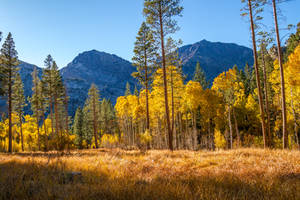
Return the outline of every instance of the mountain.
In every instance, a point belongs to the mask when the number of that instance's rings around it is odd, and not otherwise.
[[[231,68],[235,65],[237,65],[239,69],[243,69],[247,62],[251,67],[253,64],[253,54],[252,49],[246,47],[231,43],[211,42],[204,40],[201,41],[190,45],[183,46],[179,48],[179,56],[182,60],[183,64],[183,71],[187,76],[187,80],[192,80],[195,69],[196,63],[199,62],[202,68],[206,74],[208,80],[212,83],[213,79],[220,73]]]
[[[116,98],[124,94],[126,83],[128,81],[133,89],[134,85],[138,83],[130,76],[135,69],[130,62],[112,54],[92,50],[81,53],[77,56],[65,67],[60,70],[61,74],[67,87],[67,91],[70,98],[69,107],[70,115],[74,116],[77,107],[83,105],[87,96],[87,92],[93,82],[99,87],[101,98],[105,98],[110,99],[113,104],[116,102]],[[253,63],[252,49],[234,44],[229,43],[211,42],[203,40],[194,44],[183,46],[179,48],[179,55],[183,62],[183,71],[187,76],[187,80],[192,79],[197,61],[199,61],[209,80],[212,82],[215,77],[220,73],[231,68],[236,64],[239,69],[243,68],[247,62],[251,67]],[[40,78],[42,73],[42,69],[34,65],[25,62],[21,62],[20,67],[21,78],[23,79],[26,98],[32,94],[31,90],[32,86],[32,79],[31,74],[35,67],[37,67]],[[0,110],[5,109],[5,102],[3,99],[0,103]],[[29,107],[26,108],[26,113],[30,113]]]
[[[91,51],[87,51],[80,54],[70,63],[65,67],[61,69],[61,74],[64,80],[67,87],[67,91],[70,98],[70,105],[69,107],[73,115],[77,107],[83,105],[85,100],[87,96],[87,92],[91,85],[93,83],[97,85],[100,91],[100,97],[110,99],[112,103],[115,103],[118,96],[124,95],[126,83],[128,81],[132,87],[136,84],[136,80],[132,78],[131,74],[135,69],[130,62],[123,59],[115,55],[97,51],[92,49]]]

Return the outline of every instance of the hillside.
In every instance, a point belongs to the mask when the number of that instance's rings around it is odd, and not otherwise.
[[[127,80],[132,86],[132,90],[137,81],[131,77],[131,74],[135,69],[129,61],[115,55],[95,50],[82,52],[77,56],[65,67],[61,69],[61,74],[66,84],[70,98],[69,107],[69,113],[73,116],[78,106],[82,106],[87,96],[88,89],[93,82],[99,87],[101,98],[110,99],[113,104],[116,102],[116,98],[124,94],[126,84]],[[240,70],[242,69],[246,63],[253,65],[252,50],[246,47],[240,46],[236,44],[213,42],[203,40],[192,45],[186,45],[179,48],[179,55],[183,62],[183,71],[187,76],[187,80],[192,79],[197,61],[199,61],[208,78],[211,82],[219,73],[232,67],[236,64]],[[21,76],[24,83],[26,97],[31,96],[32,80],[31,73],[36,66],[25,62],[21,62],[20,67]],[[0,108],[2,111],[5,107],[5,101],[1,100],[0,103]],[[40,76],[43,69],[37,67]],[[30,110],[26,109],[26,113]]]
[[[115,55],[109,54],[104,52],[100,52],[95,50],[90,50],[92,51],[87,51],[80,54],[70,63],[65,67],[61,69],[61,74],[67,86],[68,92],[69,97],[70,95],[70,110],[73,115],[77,107],[83,105],[84,102],[91,84],[93,83],[97,85],[100,91],[101,98],[105,98],[110,99],[114,104],[117,97],[123,95],[125,90],[126,82],[128,82],[133,86],[137,82],[132,78],[131,74],[135,69],[131,64],[131,63]]]
[[[251,67],[253,64],[253,54],[252,49],[242,46],[235,44],[230,43],[210,42],[202,39],[202,41],[189,45],[184,46],[179,48],[179,55],[182,60],[183,64],[183,72],[188,76],[187,78],[188,80],[192,79],[196,64],[198,61],[206,74],[208,80],[212,83],[213,79],[220,73],[227,70],[235,65],[237,65],[239,69],[243,69],[247,62]]]

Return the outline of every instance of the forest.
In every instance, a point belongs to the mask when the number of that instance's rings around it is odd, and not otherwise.
[[[245,2],[241,15],[248,17],[252,32],[255,67],[249,66],[246,62],[244,69],[240,70],[234,65],[231,69],[220,74],[210,84],[206,79],[205,74],[198,62],[195,68],[194,79],[187,82],[181,68],[182,64],[177,52],[178,46],[182,43],[171,38],[171,34],[175,32],[178,28],[174,17],[180,16],[183,9],[177,1],[165,1],[167,9],[162,11],[155,1],[145,1],[144,11],[145,19],[137,34],[134,51],[133,63],[137,70],[131,75],[138,80],[139,84],[132,93],[128,84],[124,95],[117,99],[116,105],[112,105],[109,100],[101,98],[101,93],[95,84],[91,84],[84,106],[77,109],[75,116],[68,116],[68,98],[67,89],[58,70],[56,63],[49,54],[44,62],[45,66],[40,80],[36,70],[32,73],[33,81],[32,96],[25,100],[23,85],[18,70],[18,56],[11,32],[3,43],[1,51],[1,92],[7,100],[8,110],[2,114],[0,125],[0,150],[9,152],[30,151],[41,151],[109,147],[120,147],[128,149],[187,149],[191,150],[206,149],[212,150],[219,149],[229,149],[242,147],[283,148],[299,148],[300,98],[299,82],[300,54],[300,24],[298,24],[296,32],[289,35],[284,47],[275,38],[280,37],[277,24],[275,33],[264,30],[262,14],[264,7],[269,6],[268,1],[255,1],[249,4]],[[32,115],[24,112],[24,107],[30,105]]]
[[[249,26],[254,62],[252,67],[247,62],[242,70],[235,66],[217,75],[213,81],[209,83],[199,61],[196,65],[193,80],[187,80],[182,70],[182,62],[177,51],[182,42],[171,37],[179,30],[177,19],[182,16],[183,7],[180,0],[145,0],[143,11],[144,21],[137,32],[132,61],[136,70],[132,75],[138,82],[133,92],[128,82],[124,95],[118,97],[115,106],[110,100],[101,97],[101,92],[95,84],[91,85],[84,106],[77,108],[75,116],[70,116],[68,110],[68,91],[54,58],[50,54],[46,57],[41,77],[35,69],[32,75],[32,96],[26,99],[24,95],[24,88],[19,72],[18,52],[11,33],[2,38],[2,46],[0,56],[0,82],[2,99],[7,102],[7,111],[1,112],[0,131],[0,152],[9,152],[0,154],[0,160],[8,160],[0,168],[12,174],[17,174],[19,169],[35,170],[22,178],[32,186],[21,186],[21,182],[15,182],[4,174],[0,175],[0,183],[9,181],[7,186],[0,189],[2,198],[23,199],[58,198],[64,195],[62,191],[56,189],[44,178],[35,179],[42,174],[54,177],[53,183],[62,184],[71,200],[88,196],[88,199],[252,199],[295,199],[299,198],[300,98],[300,24],[289,27],[288,37],[282,41],[278,13],[282,0],[241,0],[241,15]],[[272,9],[273,24],[265,24],[264,17],[266,8]],[[73,181],[76,174],[61,173],[61,169],[65,171],[80,171],[79,180]],[[75,157],[80,154],[81,164],[70,157],[59,157],[65,154]],[[278,170],[273,176],[271,171],[265,172],[268,165]],[[82,164],[97,161],[103,167]],[[233,175],[229,172],[232,166],[236,166],[237,174]],[[33,157],[25,166],[27,152]],[[18,154],[23,160],[20,167],[17,163]],[[96,186],[91,190],[87,189],[85,183]],[[203,167],[216,166],[205,171],[199,170]],[[97,175],[92,175],[97,169],[103,174]],[[67,184],[75,184],[80,184],[68,189]],[[260,169],[250,169],[258,163]],[[81,172],[86,178],[86,182],[81,180]],[[269,174],[269,178],[261,178],[264,173]],[[19,191],[12,186],[16,184],[20,189]],[[30,111],[25,113],[25,107],[29,107]],[[281,185],[285,179],[288,186]],[[158,192],[160,187],[166,193]],[[152,175],[159,178],[151,180]],[[272,26],[270,31],[265,25]],[[109,184],[100,186],[102,182]],[[286,170],[283,166],[291,167]],[[212,175],[207,177],[206,172]],[[77,194],[76,190],[83,192]]]

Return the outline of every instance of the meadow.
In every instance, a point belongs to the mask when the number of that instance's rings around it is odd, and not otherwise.
[[[295,150],[243,149],[214,151],[188,151],[182,150],[173,152],[166,150],[151,150],[145,153],[134,150],[129,151],[118,149],[102,149],[93,150],[76,150],[68,152],[29,152],[8,154],[0,153],[0,199],[135,199],[246,199],[300,199],[300,151]]]

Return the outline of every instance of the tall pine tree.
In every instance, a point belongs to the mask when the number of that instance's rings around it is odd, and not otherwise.
[[[41,116],[41,98],[40,85],[41,83],[38,77],[37,70],[37,68],[35,68],[32,74],[33,85],[32,90],[32,96],[33,97],[29,98],[31,104],[31,108],[33,112],[33,116],[34,116],[36,120],[36,124],[38,139],[38,150],[41,150],[41,140],[39,128],[39,124]]]
[[[92,84],[88,92],[88,97],[85,103],[85,105],[84,112],[87,117],[88,121],[85,123],[88,123],[92,125],[93,133],[94,137],[95,147],[98,148],[98,134],[99,132],[98,127],[99,123],[100,103],[100,98],[99,91],[96,85],[94,84]]]
[[[281,47],[281,39],[279,33],[278,21],[277,16],[277,8],[276,3],[280,1],[276,0],[272,0],[273,9],[274,19],[275,28],[277,43],[277,48],[278,60],[280,68],[281,86],[281,93],[282,113],[282,126],[283,144],[283,148],[287,148],[288,146],[288,140],[287,123],[286,104],[285,84],[284,74],[283,63],[283,57]]]
[[[265,115],[263,105],[262,93],[261,88],[260,76],[258,63],[258,59],[256,42],[256,34],[257,22],[262,19],[259,15],[263,10],[262,8],[266,2],[264,1],[266,0],[249,0],[246,2],[246,0],[242,0],[242,3],[248,3],[244,10],[249,13],[244,13],[241,15],[245,15],[249,14],[250,23],[252,40],[253,48],[254,64],[256,79],[256,83],[258,92],[258,96],[260,112],[261,118],[262,132],[263,138],[264,146],[265,148],[267,144],[266,141],[266,134]]]
[[[17,73],[14,83],[13,88],[12,103],[13,101],[13,111],[17,113],[19,119],[19,123],[18,126],[20,127],[21,143],[22,151],[24,151],[24,143],[22,121],[23,123],[24,107],[27,105],[25,100],[24,93],[24,87],[19,73]]]
[[[132,76],[135,77],[146,91],[146,128],[149,129],[150,127],[149,104],[149,87],[151,83],[151,76],[152,74],[155,70],[155,60],[157,57],[157,52],[156,54],[157,49],[154,43],[154,40],[153,35],[150,29],[145,22],[143,22],[140,28],[137,36],[136,39],[134,50],[133,65],[136,66],[137,72],[133,73]]]
[[[173,134],[171,128],[170,120],[170,116],[168,102],[168,98],[166,66],[165,40],[168,34],[175,33],[179,28],[176,21],[173,18],[176,16],[180,16],[183,9],[180,5],[181,1],[179,0],[145,0],[144,4],[144,8],[143,12],[147,19],[147,22],[150,26],[152,30],[157,43],[161,45],[161,56],[163,72],[164,87],[165,107],[167,126],[168,135],[169,141],[169,149],[173,151]]]
[[[83,128],[84,119],[84,115],[82,110],[79,106],[76,111],[75,117],[74,120],[73,128],[73,132],[76,136],[76,138],[75,142],[78,146],[79,149],[81,149],[83,148],[84,132]]]
[[[52,93],[53,89],[53,82],[52,73],[51,69],[54,61],[51,55],[48,55],[45,60],[44,63],[45,67],[43,70],[42,80],[43,88],[43,93],[45,100],[47,103],[47,108],[48,108],[50,112],[51,124],[51,134],[53,138],[54,136],[54,117],[53,112],[54,114],[53,107],[53,97]]]
[[[18,58],[18,54],[15,48],[15,44],[13,40],[12,35],[13,34],[9,33],[3,45],[1,50],[0,61],[0,69],[3,80],[4,86],[5,95],[7,95],[8,109],[9,128],[8,132],[9,138],[9,146],[8,150],[11,154],[12,150],[12,110],[13,104],[12,100],[13,84],[16,74],[17,70],[17,66],[19,65]]]

